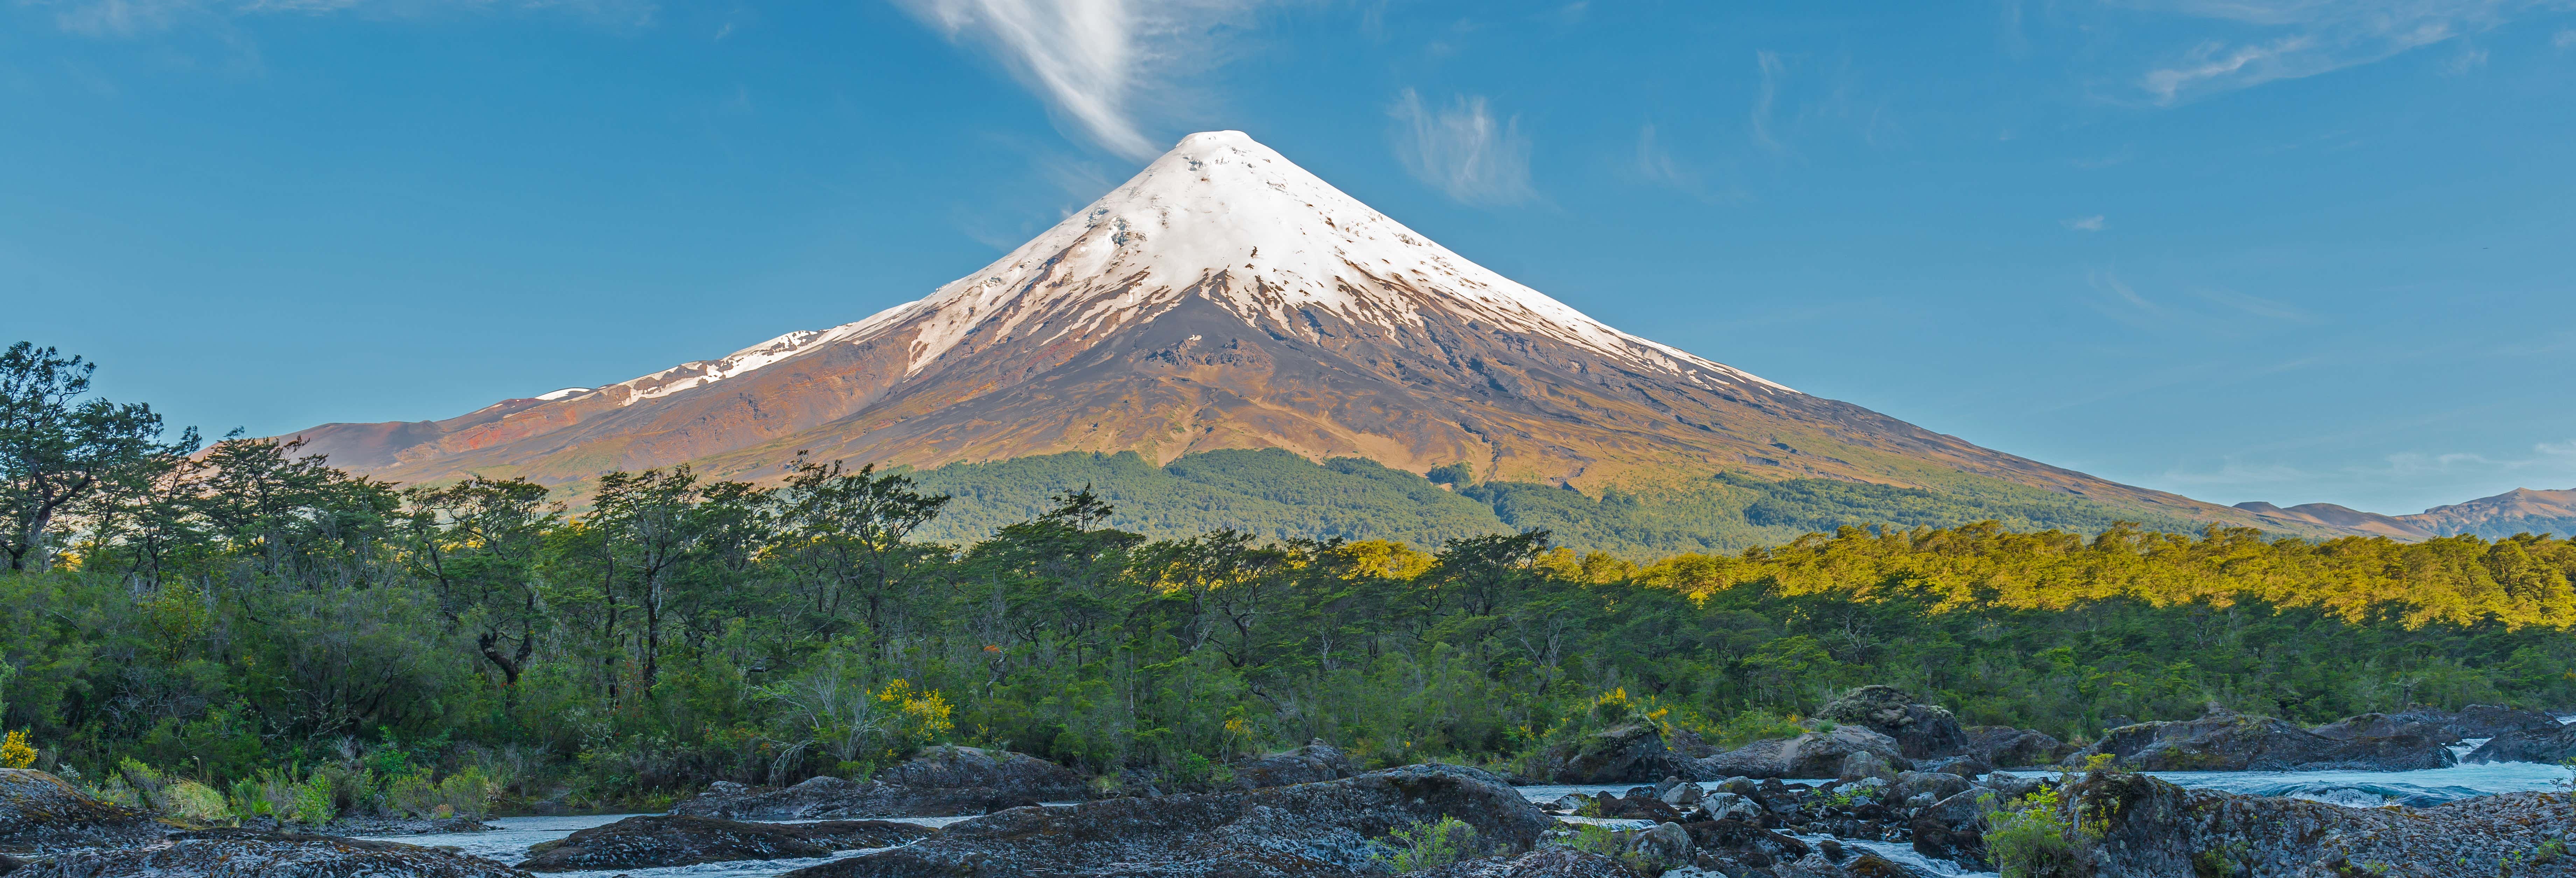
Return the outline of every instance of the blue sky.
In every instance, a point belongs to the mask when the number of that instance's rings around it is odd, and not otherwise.
[[[1056,222],[1190,130],[1241,128],[1399,221],[1615,325],[1778,380],[2020,455],[2216,501],[2330,502],[2397,514],[2519,487],[2576,488],[2576,5],[2442,0],[2214,0],[1953,4],[1475,3],[1218,0],[930,0],[679,5],[633,0],[0,0],[0,332],[99,359],[109,396],[149,401],[179,422],[269,435],[320,422],[442,418],[506,397],[622,379],[911,300]]]

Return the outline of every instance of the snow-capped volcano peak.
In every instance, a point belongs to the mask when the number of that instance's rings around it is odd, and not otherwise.
[[[905,327],[916,330],[909,341],[908,374],[921,374],[969,337],[1076,339],[1153,319],[1189,297],[1203,297],[1255,324],[1313,337],[1318,316],[1391,329],[1420,328],[1429,309],[1494,330],[1547,336],[1624,364],[1690,380],[1789,390],[1756,376],[1618,331],[1557,301],[1473,263],[1352,198],[1237,130],[1191,134],[1127,182],[997,261],[920,299],[792,343],[797,348],[844,340],[862,342]]]

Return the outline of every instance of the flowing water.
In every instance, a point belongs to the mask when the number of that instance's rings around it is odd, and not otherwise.
[[[493,818],[485,821],[493,830],[469,833],[390,836],[377,839],[406,844],[450,848],[510,865],[525,860],[533,844],[565,838],[575,831],[609,824],[638,814],[604,815]],[[875,849],[837,851],[829,857],[713,863],[676,867],[561,872],[548,874],[575,878],[610,878],[621,874],[635,878],[771,878],[796,869],[863,854]],[[889,818],[894,821],[940,827],[969,818],[961,817]]]
[[[2402,772],[2150,772],[2177,785],[2251,795],[2285,796],[2350,807],[2372,807],[2395,804],[2422,807],[2483,795],[2564,788],[2576,775],[2566,767],[2529,763],[2498,763]],[[447,847],[512,865],[524,859],[533,845],[638,814],[495,818],[484,822],[496,828],[487,832],[384,837],[388,842]],[[703,864],[694,866],[557,873],[568,878],[701,878],[771,878],[799,868],[862,854],[867,850],[849,850],[821,858]],[[1967,871],[1948,861],[1925,858],[1905,843],[1840,840],[1845,847],[1873,852],[1930,877],[1975,878],[1996,873]],[[1637,784],[1606,785],[1536,785],[1519,788],[1531,802],[1550,802],[1569,793],[1623,793]],[[893,818],[926,826],[942,826],[969,818]],[[1645,821],[1579,820],[1587,823],[1644,825]],[[2483,741],[2469,741],[2453,749],[2463,755]],[[1810,843],[1822,842],[1827,836],[1800,836]],[[1814,785],[1826,782],[1821,779],[1785,781]],[[2050,772],[2015,772],[2027,777]],[[2576,715],[2561,720],[2576,724]],[[1715,782],[1701,784],[1714,790]]]

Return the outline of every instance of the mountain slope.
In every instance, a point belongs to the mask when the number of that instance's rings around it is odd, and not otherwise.
[[[2398,518],[2436,535],[2474,534],[2492,539],[2508,537],[2523,533],[2576,534],[2576,489],[2556,490],[2515,489],[2506,493],[2457,504],[2436,507],[2418,514]]]
[[[602,472],[690,463],[715,476],[767,478],[801,449],[829,458],[931,467],[1063,453],[1135,451],[1156,465],[1210,450],[1280,448],[1314,460],[1352,456],[1415,472],[1463,461],[1478,481],[1573,485],[1592,491],[1744,471],[1766,480],[1828,479],[1945,491],[2021,486],[2159,520],[2257,524],[2252,513],[2119,484],[1983,448],[1843,402],[1823,399],[1615,329],[1464,259],[1355,200],[1236,131],[1192,135],[1118,189],[992,264],[914,301],[840,327],[790,333],[727,356],[551,399],[512,400],[447,422],[327,425],[297,434],[338,463],[398,481],[441,481],[472,473],[525,476],[576,490]]]

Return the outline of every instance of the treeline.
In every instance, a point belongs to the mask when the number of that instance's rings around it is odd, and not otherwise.
[[[147,409],[89,404],[78,364],[22,347],[0,364],[12,571],[0,581],[0,725],[29,733],[35,763],[96,778],[123,763],[249,800],[433,800],[451,785],[603,803],[666,796],[715,779],[780,783],[820,773],[863,775],[921,743],[1004,745],[1103,773],[1206,780],[1234,756],[1324,738],[1378,764],[1449,758],[1510,770],[1534,753],[1624,713],[1729,742],[1777,732],[1849,685],[1891,682],[1954,706],[1967,722],[2021,725],[2079,738],[2122,720],[2197,716],[2206,702],[2311,721],[2415,703],[2576,707],[2574,544],[2562,539],[2266,541],[2245,530],[2178,536],[2115,527],[2095,537],[1998,527],[1847,529],[1739,554],[1679,556],[1647,565],[1553,548],[1546,531],[1450,537],[1435,552],[1385,540],[1289,540],[1229,529],[1158,539],[1108,526],[1113,504],[1079,489],[972,542],[923,539],[954,502],[903,475],[809,460],[775,491],[674,470],[605,476],[582,515],[566,514],[539,485],[491,479],[405,488],[351,476],[268,440],[166,441]]]
[[[1380,539],[1433,547],[1453,538],[1549,529],[1557,544],[1642,561],[1683,552],[1731,552],[1849,526],[1955,527],[1988,520],[2021,531],[2056,529],[2095,534],[2127,519],[2160,530],[2192,532],[2198,523],[2149,511],[2115,509],[2086,499],[1960,474],[1935,490],[1815,479],[1766,480],[1731,471],[1708,476],[1674,474],[1592,494],[1554,485],[1507,481],[1477,482],[1466,464],[1437,467],[1427,477],[1354,457],[1315,462],[1281,449],[1194,452],[1158,466],[1134,452],[1056,454],[907,472],[923,490],[957,497],[940,519],[927,526],[922,537],[947,542],[971,542],[1048,510],[1058,494],[1088,487],[1118,510],[1110,525],[1161,540],[1228,528],[1275,538]]]

